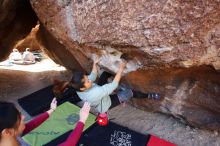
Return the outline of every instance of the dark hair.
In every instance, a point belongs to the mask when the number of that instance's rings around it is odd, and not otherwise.
[[[74,88],[78,91],[79,91],[81,90],[79,89],[84,87],[84,84],[83,79],[86,74],[83,72],[78,72],[74,73],[74,74],[71,80],[72,81],[70,81],[73,87]]]
[[[15,127],[17,122],[20,118],[20,114],[19,112],[13,103],[1,101],[0,104],[0,132],[1,132],[5,129],[7,128],[11,128]],[[0,134],[0,139],[1,137],[1,133]]]
[[[52,88],[55,97],[60,98],[62,98],[63,94],[66,88],[67,89],[69,85],[69,82],[60,80],[58,79],[54,79],[53,82],[53,90]]]

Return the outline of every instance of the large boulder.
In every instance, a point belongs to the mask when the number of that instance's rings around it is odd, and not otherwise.
[[[59,64],[63,65],[74,72],[74,71],[79,70],[83,70],[83,69],[73,55],[67,50],[65,46],[57,41],[52,34],[47,31],[43,26],[42,24],[40,27],[40,29],[37,33],[37,38],[36,38],[40,44],[40,45],[45,46],[41,48],[48,54],[51,59],[52,57],[54,61]]]
[[[29,0],[1,0],[0,3],[0,53],[0,60],[2,60],[6,59],[15,45],[18,41],[24,38],[29,34],[31,30],[37,23],[37,18],[30,4]]]
[[[135,89],[145,92],[159,92],[162,96],[160,101],[145,100],[137,100],[133,99],[132,103],[142,109],[149,109],[173,115],[182,119],[192,125],[213,130],[220,130],[220,77],[219,73],[220,67],[220,0],[214,0],[189,1],[173,0],[82,0],[30,0],[31,4],[39,19],[44,30],[40,30],[53,37],[53,41],[56,41],[56,47],[48,44],[46,48],[55,54],[54,60],[62,60],[62,63],[69,68],[81,68],[89,71],[91,68],[91,59],[95,54],[100,55],[102,59],[99,65],[112,72],[116,72],[120,59],[121,53],[127,53],[131,59],[128,63],[123,81]],[[69,63],[71,59],[78,64],[74,67]],[[41,33],[40,38],[46,42],[50,40],[42,39],[46,36]]]

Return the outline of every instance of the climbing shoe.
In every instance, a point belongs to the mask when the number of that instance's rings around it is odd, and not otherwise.
[[[119,90],[117,93],[118,98],[121,103],[128,101],[129,99],[133,97],[133,93],[131,89],[125,88],[122,89],[124,90]]]

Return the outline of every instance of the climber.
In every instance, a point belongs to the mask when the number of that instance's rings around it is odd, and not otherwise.
[[[157,93],[150,93],[148,94],[135,91],[130,90],[132,89],[124,88],[120,91],[119,91],[118,95],[111,95],[111,98],[110,96],[113,92],[118,86],[123,72],[125,68],[127,63],[126,58],[126,56],[124,60],[123,55],[121,61],[118,71],[115,76],[112,82],[111,83],[107,83],[108,78],[112,75],[110,73],[104,72],[100,77],[98,84],[94,83],[96,79],[98,70],[97,67],[97,62],[98,64],[99,60],[97,57],[94,61],[92,70],[90,75],[88,77],[85,73],[81,72],[78,72],[74,74],[70,82],[73,88],[77,89],[77,94],[81,100],[89,102],[91,105],[93,108],[94,106],[98,113],[104,113],[108,111],[109,109],[114,107],[119,104],[128,100],[132,97],[135,98],[144,98],[159,99],[160,95]]]

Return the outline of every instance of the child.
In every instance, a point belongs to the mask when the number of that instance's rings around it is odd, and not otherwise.
[[[0,102],[0,146],[30,146],[20,137],[28,133],[37,127],[42,123],[53,113],[57,106],[57,102],[55,98],[54,98],[51,104],[50,110],[40,115],[33,120],[29,122],[26,125],[24,122],[24,116],[20,114],[20,113],[16,108],[13,103],[5,102]],[[80,119],[75,128],[68,138],[64,143],[60,144],[60,146],[75,146],[77,143],[81,135],[84,125],[85,122],[88,117],[90,108],[90,104],[86,102],[80,111]]]

